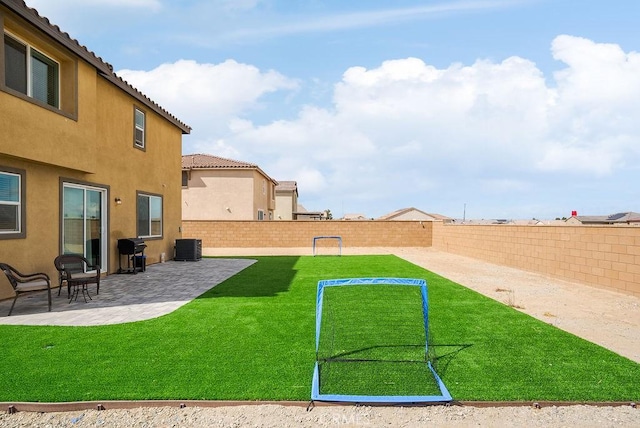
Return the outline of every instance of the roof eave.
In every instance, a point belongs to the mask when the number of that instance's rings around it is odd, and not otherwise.
[[[189,126],[179,120],[132,86],[123,80],[114,73],[112,65],[106,62],[78,42],[67,33],[62,31],[57,25],[51,24],[48,18],[40,15],[37,10],[28,6],[21,0],[0,0],[0,3],[6,7],[12,12],[49,37],[95,68],[99,74],[143,104],[180,129],[183,134],[189,134],[191,130]]]

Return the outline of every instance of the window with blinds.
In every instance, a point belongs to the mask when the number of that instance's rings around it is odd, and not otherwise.
[[[162,227],[163,219],[163,201],[161,196],[141,193],[137,193],[137,233],[138,237],[149,238],[162,237],[163,225]]]
[[[29,45],[5,33],[4,42],[5,86],[53,107],[59,108],[59,64],[55,61]]]
[[[22,231],[22,215],[23,209],[22,190],[23,174],[19,173],[9,172],[0,170],[0,237],[15,234],[20,234]]]
[[[145,148],[145,113],[141,110],[135,107],[134,118],[135,123],[134,128],[134,146],[143,149]]]

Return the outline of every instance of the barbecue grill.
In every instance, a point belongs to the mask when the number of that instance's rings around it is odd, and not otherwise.
[[[119,266],[118,273],[137,273],[137,271],[144,271],[146,267],[144,251],[147,246],[142,238],[126,238],[118,240],[119,262]],[[126,269],[122,269],[122,256],[126,256],[127,260],[127,265]]]

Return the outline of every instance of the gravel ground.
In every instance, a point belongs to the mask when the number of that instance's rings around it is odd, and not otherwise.
[[[412,427],[425,426],[450,427],[523,427],[640,427],[640,409],[629,406],[603,407],[577,405],[569,406],[533,408],[528,406],[512,407],[429,406],[423,407],[318,406],[309,411],[302,406],[258,405],[242,405],[225,407],[189,408],[169,407],[110,410],[87,410],[68,412],[44,413],[20,412],[13,414],[0,414],[0,427],[115,427],[321,427]]]

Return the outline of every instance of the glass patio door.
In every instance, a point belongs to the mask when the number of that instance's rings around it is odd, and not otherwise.
[[[63,187],[63,201],[62,250],[64,254],[76,254],[81,255],[88,259],[90,263],[99,265],[102,271],[106,271],[106,246],[107,242],[106,233],[106,190],[77,184],[65,183]]]

